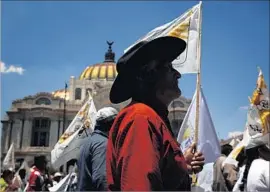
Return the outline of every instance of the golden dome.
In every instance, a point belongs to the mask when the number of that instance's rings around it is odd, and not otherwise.
[[[112,50],[112,46],[114,42],[108,42],[107,40],[108,47],[109,45],[108,50],[105,54],[105,61],[102,63],[97,64],[89,66],[83,71],[79,77],[80,80],[86,79],[91,80],[109,80],[113,81],[116,77],[117,76],[116,65],[114,61],[115,57],[115,53]]]
[[[79,77],[80,80],[86,79],[91,80],[104,80],[104,79],[113,81],[116,77],[117,76],[116,65],[114,62],[105,62],[103,63],[97,64],[90,66],[86,67],[86,68],[81,74]]]

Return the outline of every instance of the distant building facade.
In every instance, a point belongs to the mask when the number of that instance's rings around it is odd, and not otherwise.
[[[109,47],[107,52],[105,54],[105,62],[87,66],[77,79],[71,75],[68,88],[66,89],[57,90],[51,93],[47,92],[42,92],[13,101],[10,109],[6,112],[6,116],[2,121],[2,131],[1,146],[2,158],[4,158],[11,144],[14,143],[15,149],[15,154],[16,162],[19,164],[26,160],[31,166],[34,156],[39,155],[46,155],[49,160],[50,158],[50,153],[60,137],[71,122],[86,100],[88,91],[93,96],[95,105],[97,109],[107,106],[111,106],[119,110],[126,106],[130,101],[115,105],[110,102],[109,97],[109,92],[113,82],[117,74],[115,60],[115,55],[112,50],[112,43],[108,43]],[[169,105],[169,116],[174,134],[177,134],[191,101],[181,96]],[[64,164],[67,170],[70,163]],[[64,113],[64,103],[65,105],[65,116]]]

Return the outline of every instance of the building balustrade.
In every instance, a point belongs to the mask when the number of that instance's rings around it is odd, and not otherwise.
[[[36,105],[21,103],[17,104],[15,104],[10,111],[17,111],[18,108],[23,109],[31,109],[40,108],[47,109],[51,110],[64,109],[64,107],[62,104],[59,108],[59,105]],[[78,110],[80,109],[82,105],[80,104],[67,104],[66,106],[66,110]]]
[[[36,152],[34,151],[41,152],[49,152],[54,148],[52,147],[36,146],[29,146],[27,147],[23,147],[23,148],[19,150],[15,150],[15,152]]]

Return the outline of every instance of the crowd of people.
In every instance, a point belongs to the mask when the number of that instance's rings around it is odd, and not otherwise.
[[[166,191],[192,191],[192,180],[190,174],[199,173],[203,170],[205,156],[196,149],[196,143],[183,153],[169,124],[167,107],[172,101],[180,96],[181,92],[178,86],[178,80],[182,75],[172,67],[172,63],[186,48],[186,42],[176,37],[162,37],[148,42],[142,41],[125,53],[117,62],[118,75],[114,82],[110,92],[110,101],[115,104],[131,99],[131,103],[119,112],[111,107],[102,108],[97,112],[95,129],[87,141],[81,148],[81,152],[78,161],[78,170],[77,191]],[[269,191],[269,171],[270,151],[268,145],[263,144],[250,149],[243,148],[238,157],[238,165],[224,164],[224,160],[233,149],[228,145],[223,146],[222,155],[215,161],[213,169],[213,178],[212,191]],[[47,191],[49,187],[60,182],[62,174],[55,174],[54,181],[46,173],[46,159],[42,157],[37,157],[28,180],[27,191]],[[12,189],[9,185],[14,174],[7,171],[1,177],[1,191]]]

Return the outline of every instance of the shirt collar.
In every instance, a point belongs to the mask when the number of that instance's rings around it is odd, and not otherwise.
[[[107,138],[108,138],[108,133],[105,132],[98,129],[95,129],[93,133],[94,134],[98,134],[103,136]]]
[[[172,136],[174,136],[174,132],[173,134],[169,119],[168,118],[169,110],[168,112],[168,107],[165,105],[160,101],[156,98],[155,97],[149,98],[148,96],[148,98],[141,100],[137,99],[132,101],[132,103],[131,104],[139,102],[143,103],[151,108],[159,115],[166,125],[170,132],[171,132]]]

